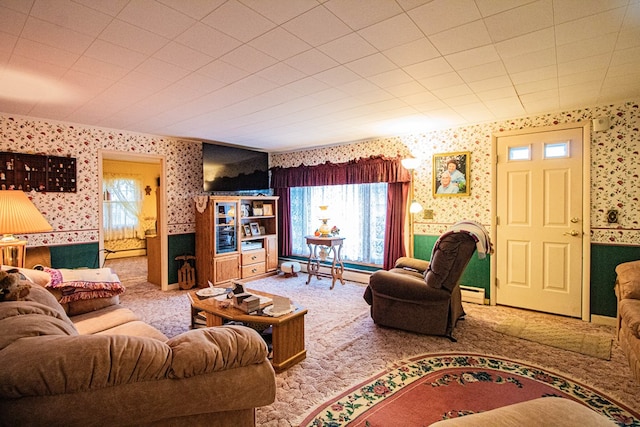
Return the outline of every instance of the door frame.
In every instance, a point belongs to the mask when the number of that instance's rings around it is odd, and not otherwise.
[[[570,129],[582,129],[583,146],[582,168],[583,166],[582,187],[583,198],[582,209],[582,230],[583,234],[582,247],[582,299],[581,316],[583,321],[591,321],[590,298],[590,251],[591,247],[590,230],[591,212],[590,191],[591,187],[590,172],[591,128],[591,120],[582,122],[559,124],[554,126],[534,127],[497,133],[492,133],[491,162],[491,174],[493,178],[491,188],[491,240],[497,242],[497,202],[498,198],[497,189],[497,144],[500,137],[512,136]],[[496,305],[497,293],[496,281],[497,257],[501,248],[495,247],[495,255],[491,257],[490,274],[490,305]]]
[[[160,248],[161,286],[161,290],[166,291],[171,289],[168,284],[168,266],[167,217],[166,162],[166,156],[141,153],[134,153],[117,151],[113,150],[98,149],[98,169],[99,219],[99,253],[100,255],[99,266],[104,262],[104,243],[103,216],[103,194],[102,190],[103,180],[103,160],[113,160],[125,162],[137,162],[155,164],[159,165],[160,171],[160,191],[158,192],[159,214],[157,221],[158,235],[160,239]]]

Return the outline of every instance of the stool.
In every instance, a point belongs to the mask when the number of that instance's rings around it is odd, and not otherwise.
[[[301,267],[299,263],[297,262],[284,262],[282,263],[281,264],[280,269],[284,274],[285,277],[297,277],[297,273],[301,271]]]

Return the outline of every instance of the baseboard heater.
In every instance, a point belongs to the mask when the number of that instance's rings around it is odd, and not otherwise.
[[[466,286],[460,286],[461,291],[462,301],[465,302],[474,303],[484,305],[485,303],[485,289],[481,288]]]

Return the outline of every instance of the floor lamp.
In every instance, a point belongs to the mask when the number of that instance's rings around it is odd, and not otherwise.
[[[29,199],[23,191],[19,190],[0,190],[0,232],[3,236],[0,239],[0,264],[23,268],[26,255],[26,241],[16,238],[13,234],[25,234],[51,231],[52,227]]]
[[[403,166],[411,172],[410,190],[409,197],[411,201],[409,208],[409,228],[410,232],[409,245],[409,256],[414,257],[414,214],[421,212],[423,209],[422,205],[414,198],[414,171],[419,165],[421,160],[414,158],[406,158],[401,161]]]

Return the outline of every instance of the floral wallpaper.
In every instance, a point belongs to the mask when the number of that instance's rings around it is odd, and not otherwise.
[[[490,218],[492,177],[491,172],[491,157],[492,135],[507,131],[567,123],[590,121],[595,118],[606,117],[610,119],[609,130],[591,133],[591,239],[593,243],[612,244],[640,244],[640,203],[638,199],[640,192],[640,110],[638,102],[630,102],[586,108],[570,111],[471,126],[441,130],[413,135],[374,139],[354,143],[302,151],[271,154],[271,166],[292,167],[302,164],[311,165],[329,161],[338,163],[374,155],[413,157],[423,160],[415,172],[415,197],[425,208],[434,210],[434,220],[416,219],[415,234],[439,235],[452,223],[460,219],[472,219],[490,227]],[[431,184],[433,153],[469,151],[471,155],[471,182],[470,197],[433,198]],[[619,219],[617,224],[607,224],[606,212],[610,209],[618,209]]]
[[[0,133],[1,151],[10,151],[75,157],[77,161],[77,193],[30,193],[33,202],[53,227],[53,232],[20,236],[27,239],[29,246],[75,244],[99,241],[99,226],[98,149],[124,152],[166,156],[167,170],[166,182],[168,211],[167,223],[169,235],[195,232],[195,218],[192,197],[202,191],[202,143],[101,128],[95,128],[16,116],[0,115]]]

